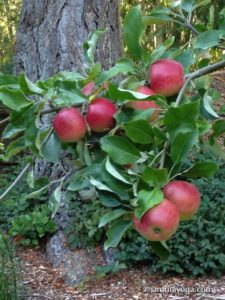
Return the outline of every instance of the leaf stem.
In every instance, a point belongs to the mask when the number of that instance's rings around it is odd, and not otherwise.
[[[2,200],[11,190],[20,180],[29,168],[31,164],[29,162],[24,168],[13,182],[0,197],[0,200]]]

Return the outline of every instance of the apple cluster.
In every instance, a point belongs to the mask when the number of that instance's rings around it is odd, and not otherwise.
[[[114,116],[117,110],[116,105],[106,98],[97,97],[89,103],[85,119],[77,108],[64,108],[56,115],[53,121],[53,127],[60,140],[64,142],[76,142],[82,139],[85,135],[87,130],[87,125],[91,131],[99,133],[105,132],[111,129],[115,125]],[[136,90],[137,92],[148,95],[152,95],[159,94],[163,96],[171,96],[179,92],[184,82],[184,72],[181,64],[171,59],[160,59],[151,65],[149,69],[149,86],[139,86]],[[150,122],[154,121],[160,112],[160,107],[153,101],[142,101],[139,100],[135,101],[128,101],[125,106],[138,110],[144,110],[154,108],[155,110],[150,118]],[[87,96],[91,95],[95,88],[94,83],[90,81],[82,90],[83,94]]]
[[[135,215],[133,219],[134,227],[142,236],[151,241],[160,241],[169,239],[176,231],[181,220],[189,220],[195,214],[199,207],[200,203],[200,194],[197,188],[192,184],[188,182],[178,180],[167,183],[162,189],[164,198],[161,203],[152,207],[139,219]],[[95,96],[97,97],[90,97],[91,100],[87,107],[87,112],[85,118],[77,108],[64,108],[56,115],[53,121],[53,128],[60,139],[64,142],[76,142],[82,139],[85,135],[88,127],[92,132],[101,133],[106,132],[115,126],[114,114],[118,111],[116,105],[106,98]],[[147,95],[161,95],[167,97],[172,96],[178,93],[184,84],[184,72],[183,67],[180,63],[170,59],[160,59],[150,65],[148,85],[144,86],[140,86],[136,88],[137,92]],[[149,120],[151,123],[155,120],[160,112],[160,106],[153,101],[145,100],[138,100],[136,101],[127,101],[126,106],[127,107],[137,110],[155,109]],[[82,93],[87,96],[93,95],[95,91],[94,82],[90,82],[82,88]]]
[[[160,204],[156,205],[151,208],[144,214],[140,220],[135,216],[133,220],[134,222],[134,228],[144,237],[148,240],[153,241],[161,241],[169,239],[176,231],[179,225],[180,221],[184,220],[188,220],[192,218],[199,208],[201,199],[200,194],[197,188],[192,184],[185,181],[177,180],[167,183],[162,189],[164,198]]]

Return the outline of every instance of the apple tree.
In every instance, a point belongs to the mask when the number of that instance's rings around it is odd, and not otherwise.
[[[189,178],[210,177],[217,171],[217,165],[211,161],[199,161],[198,154],[204,143],[218,154],[225,157],[222,149],[216,138],[225,132],[225,121],[213,107],[213,101],[219,97],[218,92],[211,88],[209,74],[225,66],[224,60],[214,63],[210,62],[210,50],[215,47],[224,48],[225,29],[213,29],[197,32],[189,22],[191,14],[200,5],[206,5],[208,0],[197,4],[193,1],[178,1],[171,6],[162,6],[152,9],[147,16],[143,16],[140,6],[133,7],[124,18],[123,31],[127,55],[122,57],[110,68],[103,70],[99,62],[95,62],[95,51],[98,38],[104,34],[104,30],[99,29],[91,34],[83,48],[87,67],[82,73],[62,71],[46,79],[39,79],[34,83],[22,73],[18,77],[1,75],[0,102],[11,111],[1,140],[14,139],[4,150],[5,159],[9,159],[22,151],[26,152],[27,165],[13,184],[13,187],[28,169],[29,183],[34,191],[26,196],[31,199],[54,187],[49,203],[53,219],[59,208],[61,201],[61,193],[66,190],[86,199],[97,199],[111,211],[100,217],[99,227],[106,227],[106,235],[105,248],[117,246],[126,231],[133,227],[148,240],[154,250],[163,257],[169,254],[165,241],[175,233],[181,221],[190,219],[197,211],[201,200],[204,201],[204,195],[200,195],[196,187],[188,182]],[[178,48],[173,46],[174,38],[169,38],[150,52],[143,47],[142,38],[147,26],[155,22],[176,22],[177,18],[182,25],[195,32],[191,40]],[[37,190],[33,170],[35,158],[41,158],[57,165],[65,151],[72,156],[71,169],[59,178],[50,181]],[[187,159],[192,163],[188,169],[184,164]],[[46,115],[50,116],[47,123],[41,121]],[[11,186],[0,198],[4,198]]]

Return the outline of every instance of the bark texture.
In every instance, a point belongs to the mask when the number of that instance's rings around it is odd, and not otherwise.
[[[106,29],[106,34],[102,37],[97,46],[96,57],[96,61],[100,61],[104,69],[113,65],[118,57],[122,55],[122,38],[120,26],[119,5],[119,0],[41,0],[24,0],[20,21],[17,32],[17,37],[15,61],[15,73],[24,72],[32,80],[43,79],[53,75],[58,71],[67,70],[69,71],[74,70],[83,73],[84,65],[84,59],[82,45],[87,39],[89,33],[96,29],[102,28]]]

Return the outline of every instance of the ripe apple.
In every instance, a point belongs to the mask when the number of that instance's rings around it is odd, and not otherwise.
[[[166,198],[170,201],[175,204],[179,211],[181,220],[189,220],[197,211],[200,205],[201,199],[200,193],[199,192],[195,185],[185,181],[177,180],[178,181],[174,181],[170,182],[164,186],[163,191],[165,199]]]
[[[89,123],[90,129],[94,132],[104,132],[112,128],[113,127],[115,122],[113,117],[117,110],[116,106],[110,101],[108,99],[102,98],[96,98],[89,104],[86,118],[88,125]]]
[[[184,71],[183,67],[180,63],[170,59],[160,59],[151,65],[149,71],[149,83],[150,81],[149,87],[154,90],[157,94],[159,94],[163,96],[172,96],[178,93],[184,83]]]
[[[178,209],[173,203],[166,199],[164,199],[161,203],[151,208],[144,214],[140,220],[136,217],[134,217],[134,228],[144,237],[148,240],[153,241],[160,241],[169,239],[173,235],[177,229],[179,225],[180,218]]]
[[[82,91],[83,95],[87,96],[91,95],[95,88],[95,85],[93,81],[92,81],[88,83],[82,88]]]
[[[86,132],[86,124],[84,119],[79,111],[75,108],[64,108],[58,112],[54,118],[53,123],[53,127],[56,133],[60,139],[64,142],[76,142],[83,138]]]
[[[126,103],[126,106],[137,110],[146,110],[151,108],[155,108],[156,109],[151,116],[150,119],[151,122],[155,120],[160,112],[159,109],[161,108],[154,102],[156,101],[139,100],[137,101],[128,101],[130,102]],[[137,92],[151,96],[156,94],[153,90],[146,86],[139,86],[136,90]]]

